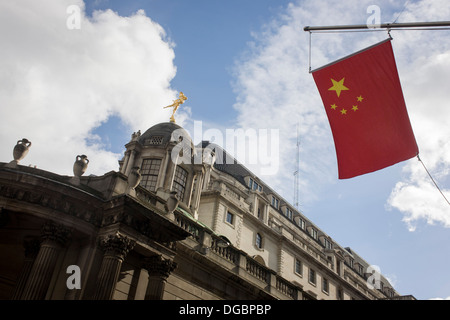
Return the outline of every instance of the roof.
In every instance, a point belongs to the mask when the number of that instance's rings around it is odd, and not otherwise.
[[[163,122],[165,123],[160,123],[153,126],[146,131],[138,138],[138,142],[144,145],[160,145],[165,147],[169,142],[173,140],[178,141],[181,136],[183,140],[186,139],[191,142],[191,146],[193,147],[192,143],[191,138],[188,132],[180,126],[175,123],[171,122]]]
[[[246,187],[248,188],[248,184],[246,183],[244,178],[248,176],[259,179],[257,176],[240,163],[231,155],[219,145],[212,143],[208,141],[202,141],[198,147],[205,148],[207,147],[211,149],[215,152],[216,159],[214,164],[214,168],[222,172],[226,173],[230,175]],[[258,181],[264,188],[266,193],[275,193],[270,187],[262,182]]]

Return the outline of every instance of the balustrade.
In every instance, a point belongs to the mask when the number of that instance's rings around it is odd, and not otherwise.
[[[277,275],[268,268],[262,265],[252,258],[243,252],[232,246],[224,246],[221,238],[212,234],[211,239],[210,252],[221,257],[225,260],[234,264],[240,268],[232,270],[240,275],[242,271],[264,283],[263,289],[269,292],[273,292],[275,290],[283,295],[295,300],[299,297],[298,291],[302,290],[285,279]],[[178,226],[191,233],[193,239],[199,242],[203,237],[205,232],[212,233],[205,226],[182,213],[175,211],[175,222]],[[278,293],[276,296],[280,296]]]

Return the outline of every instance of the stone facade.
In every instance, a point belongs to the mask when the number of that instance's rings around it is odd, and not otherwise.
[[[369,264],[349,248],[343,248],[241,165],[223,163],[224,150],[206,143],[194,147],[185,131],[174,123],[163,123],[152,127],[143,134],[134,133],[119,164],[119,169],[100,176],[82,176],[89,162],[86,155],[76,157],[77,162],[83,161],[83,171],[74,164],[74,176],[64,176],[18,164],[22,156],[16,156],[12,162],[0,164],[0,299],[27,300],[59,299],[74,300],[200,300],[249,300],[357,299],[361,300],[399,298],[400,296],[384,277],[379,276],[381,287],[372,290],[367,283],[372,275],[367,273]]]

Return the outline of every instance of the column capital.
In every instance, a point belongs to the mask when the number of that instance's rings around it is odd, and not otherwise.
[[[165,278],[168,278],[171,272],[175,270],[177,266],[177,263],[170,259],[166,259],[164,258],[160,255],[153,255],[155,256],[148,257],[144,259],[144,267],[148,272],[149,276],[157,276]]]
[[[133,249],[136,243],[137,242],[117,232],[116,234],[112,234],[102,237],[99,242],[100,247],[104,250],[106,254],[117,256],[123,259],[127,255],[129,251]]]
[[[61,246],[65,246],[68,241],[70,238],[71,234],[71,230],[68,228],[60,224],[55,224],[55,223],[51,221],[46,221],[48,222],[45,222],[41,229],[41,239],[44,241],[51,241],[55,242]]]

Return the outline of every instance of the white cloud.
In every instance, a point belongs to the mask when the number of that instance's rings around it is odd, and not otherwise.
[[[418,220],[424,220],[429,224],[439,223],[445,227],[450,228],[450,216],[445,200],[427,175],[423,173],[423,168],[420,168],[420,164],[409,164],[406,169],[411,169],[410,177],[404,181],[398,182],[392,192],[388,200],[388,208],[395,208],[401,211],[404,215],[403,220],[407,225],[409,231],[416,231]]]
[[[280,128],[280,167],[284,169],[276,175],[263,177],[268,184],[276,188],[288,201],[292,199],[293,173],[296,169],[296,127],[299,126],[300,142],[300,188],[303,201],[309,203],[318,200],[321,188],[326,185],[334,183],[337,176],[336,161],[330,128],[318,92],[311,75],[308,71],[309,61],[308,33],[303,31],[303,27],[309,25],[329,25],[347,23],[361,23],[361,18],[366,20],[366,10],[369,3],[347,1],[342,3],[319,1],[303,1],[298,5],[290,4],[284,14],[267,24],[261,33],[253,35],[255,39],[246,55],[237,63],[235,88],[238,98],[235,107],[239,114],[238,121],[241,126],[256,128]],[[311,65],[313,69],[360,49],[376,41],[376,36],[360,37],[353,35],[332,34],[334,35],[313,35]],[[258,175],[258,167],[250,168]]]
[[[176,92],[170,88],[170,82],[176,74],[173,45],[166,37],[163,28],[140,11],[129,17],[122,17],[110,10],[94,12],[93,17],[87,17],[84,12],[84,4],[81,0],[45,1],[22,0],[18,1],[1,1],[0,6],[0,36],[2,48],[0,52],[0,115],[2,122],[0,129],[0,157],[3,162],[12,161],[12,150],[17,140],[25,137],[33,142],[28,156],[20,163],[24,165],[32,164],[44,169],[63,174],[71,175],[73,162],[78,154],[87,154],[90,160],[87,174],[101,174],[118,168],[117,160],[123,155],[109,152],[101,142],[92,134],[93,130],[108,120],[109,115],[117,115],[130,129],[130,134],[138,129],[145,130],[157,122],[167,121],[171,110],[161,108],[176,98]],[[80,28],[71,30],[67,26],[66,21],[70,15],[65,11],[69,5],[78,5],[81,10]]]
[[[308,25],[335,25],[364,23],[368,17],[366,10],[372,1],[347,1],[339,3],[328,1],[301,1],[288,7],[285,14],[268,23],[265,29],[256,35],[248,53],[237,63],[235,88],[238,98],[235,107],[239,114],[239,124],[244,127],[267,127],[280,128],[280,165],[283,169],[278,175],[263,177],[271,186],[276,187],[287,200],[291,200],[292,188],[293,177],[290,173],[295,170],[295,126],[300,124],[301,146],[301,192],[303,201],[313,202],[319,200],[321,190],[327,185],[336,183],[337,173],[333,141],[321,101],[312,77],[308,72],[308,35],[302,28]],[[450,45],[447,40],[450,31],[393,31],[393,45],[407,106],[422,158],[438,182],[442,182],[450,170],[450,127],[448,123],[450,111],[446,106],[449,97]],[[406,163],[404,170],[404,179],[396,184],[387,202],[387,207],[403,213],[405,222],[410,230],[414,230],[417,220],[424,219],[429,223],[438,223],[450,228],[449,208],[418,162],[411,160]],[[312,34],[312,70],[388,37],[385,32],[354,33]],[[391,22],[398,18],[397,22],[447,20],[450,8],[445,0],[437,1],[424,0],[409,4],[401,14],[403,4],[390,1],[379,1],[382,22]],[[450,198],[450,192],[443,184],[442,189]],[[257,168],[251,168],[257,173]]]
[[[399,72],[414,131],[419,147],[421,158],[433,177],[437,182],[447,199],[450,199],[450,191],[445,184],[445,177],[450,173],[450,128],[447,123],[450,116],[450,109],[445,106],[449,96],[448,76],[450,72],[450,46],[447,40],[450,31],[411,31],[399,34],[394,41]],[[407,174],[405,179],[397,183],[388,200],[388,205],[402,212],[409,230],[414,232],[420,219],[430,224],[439,224],[445,227],[450,227],[450,207],[434,185],[424,169],[418,161],[407,163],[404,170]],[[445,1],[419,1],[408,6],[402,16],[405,21],[445,21],[450,13],[450,9]]]

